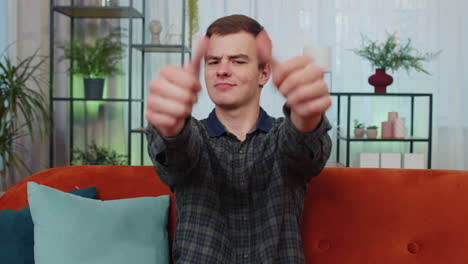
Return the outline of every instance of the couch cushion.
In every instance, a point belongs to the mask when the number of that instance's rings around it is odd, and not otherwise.
[[[134,263],[168,263],[169,256],[168,245],[168,237],[166,228],[168,216],[169,196],[165,195],[157,197],[145,197],[107,201],[101,201],[86,199],[68,194],[33,182],[28,182],[28,195],[34,227],[35,243],[35,260],[37,264],[58,264],[66,263],[70,264],[93,263],[105,264]]]
[[[20,182],[7,191],[0,199],[0,210],[17,210],[22,208],[28,204],[27,197],[27,182],[31,181],[64,191],[72,189],[76,186],[83,188],[89,186],[96,186],[99,200],[110,200],[150,196],[171,195],[171,200],[169,230],[171,235],[174,234],[176,223],[176,213],[173,195],[167,186],[160,180],[152,166],[110,166],[88,165],[81,166],[71,166],[59,167],[45,170],[30,176]]]
[[[34,243],[34,230],[29,205],[20,210],[4,210],[0,211],[0,257],[1,263],[16,264],[34,264],[34,253],[33,249]],[[69,191],[73,194],[88,198],[96,198],[96,187],[90,187],[85,189],[80,189]]]

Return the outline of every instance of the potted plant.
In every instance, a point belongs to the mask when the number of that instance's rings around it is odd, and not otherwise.
[[[122,35],[119,31],[115,30],[103,38],[99,38],[95,40],[94,44],[90,44],[78,39],[68,44],[61,46],[64,51],[64,55],[60,60],[67,59],[72,61],[69,68],[69,73],[81,75],[84,79],[85,95],[85,99],[102,99],[105,77],[113,74],[120,73],[118,66],[125,48],[125,44],[120,41]]]
[[[192,40],[193,36],[199,29],[199,23],[198,4],[198,0],[188,0],[188,13],[189,31],[188,40],[189,38],[190,49],[192,46]]]
[[[363,123],[361,123],[356,119],[354,119],[354,134],[356,138],[362,138],[364,135],[364,127],[365,127]]]
[[[93,140],[90,144],[87,150],[73,149],[73,160],[72,164],[75,165],[127,165],[127,155],[119,154],[114,150],[101,146],[97,145]]]
[[[387,39],[382,43],[377,43],[376,41],[372,41],[362,34],[362,39],[363,47],[358,50],[352,50],[354,53],[370,61],[373,68],[376,68],[376,73],[368,78],[368,82],[375,87],[375,93],[386,93],[386,86],[390,85],[393,81],[393,77],[386,73],[386,69],[394,72],[401,68],[405,69],[408,74],[411,69],[428,74],[430,73],[422,67],[422,63],[433,59],[440,54],[440,51],[433,53],[428,53],[422,54],[413,47],[410,39],[404,44],[401,46],[395,32],[392,34],[387,34]]]
[[[3,190],[6,190],[14,184],[12,171],[15,170],[20,173],[25,169],[30,173],[30,170],[22,159],[20,153],[21,151],[27,149],[17,141],[23,137],[34,134],[41,136],[49,130],[49,119],[48,110],[45,97],[41,90],[49,85],[48,80],[46,75],[40,74],[40,68],[48,58],[40,55],[36,52],[32,55],[23,59],[18,58],[15,62],[6,55],[4,51],[0,60],[0,170],[1,185]],[[38,137],[30,137],[33,140]]]
[[[377,137],[377,131],[378,127],[374,125],[370,126],[368,126],[366,130],[366,132],[367,138],[374,139]]]

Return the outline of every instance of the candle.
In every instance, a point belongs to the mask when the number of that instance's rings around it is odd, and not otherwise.
[[[381,123],[381,138],[393,138],[393,122],[391,121],[386,121]]]
[[[400,139],[405,137],[405,118],[399,117],[401,118],[396,118],[393,123],[393,136]]]
[[[389,112],[388,115],[388,121],[392,121],[393,122],[397,117],[398,119],[398,112]]]

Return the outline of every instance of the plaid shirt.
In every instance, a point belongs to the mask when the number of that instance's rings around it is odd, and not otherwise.
[[[147,128],[148,150],[157,172],[162,181],[169,186],[175,195],[178,220],[173,248],[173,263],[201,263],[206,264],[217,263],[305,263],[300,233],[300,226],[307,183],[322,170],[330,154],[331,142],[327,132],[331,127],[325,116],[317,128],[312,132],[304,133],[296,129],[290,121],[288,109],[284,107],[287,118],[271,118],[262,108],[255,129],[247,134],[245,141],[239,141],[236,136],[226,130],[213,111],[207,119],[201,121],[191,118],[178,136],[169,138],[162,138],[151,125]]]

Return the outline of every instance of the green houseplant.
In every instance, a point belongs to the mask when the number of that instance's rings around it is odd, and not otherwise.
[[[372,125],[367,127],[366,132],[367,138],[375,139],[377,136],[377,131],[378,127],[374,125]]]
[[[199,29],[199,25],[198,0],[188,0],[188,10],[189,34],[188,39],[189,37],[190,48],[192,45],[192,40],[193,36]]]
[[[422,53],[416,50],[412,45],[411,39],[409,39],[401,46],[395,32],[392,34],[387,34],[387,38],[382,44],[371,40],[362,34],[362,49],[352,49],[353,52],[369,61],[376,70],[376,74],[369,77],[369,83],[375,87],[375,92],[386,93],[386,86],[390,85],[393,81],[393,77],[386,73],[386,69],[394,72],[401,68],[405,69],[408,74],[410,70],[414,70],[418,72],[429,73],[425,68],[424,70],[422,63],[433,59],[440,54],[440,51],[433,53]]]
[[[362,138],[364,135],[365,130],[364,132],[365,125],[357,120],[359,119],[354,119],[354,134],[356,138]]]
[[[106,147],[97,145],[93,140],[89,145],[87,150],[73,149],[73,165],[127,165],[127,155],[117,153],[116,151]]]
[[[69,70],[70,74],[75,74],[83,76],[85,89],[85,99],[101,99],[102,97],[104,84],[104,77],[120,73],[118,62],[122,59],[125,48],[125,44],[120,41],[122,34],[117,30],[115,30],[106,36],[95,40],[94,44],[87,43],[81,39],[77,39],[70,43],[61,46],[64,51],[64,55],[61,60],[66,59],[71,60]]]
[[[7,189],[14,184],[12,172],[14,168],[20,173],[24,169],[29,170],[19,153],[26,148],[17,141],[21,138],[36,133],[41,135],[49,130],[49,118],[45,96],[42,92],[42,88],[48,86],[47,77],[40,73],[40,68],[48,58],[38,55],[36,50],[34,54],[24,59],[17,59],[15,63],[9,56],[5,55],[6,51],[4,51],[0,60],[0,161],[0,176],[3,190]]]

